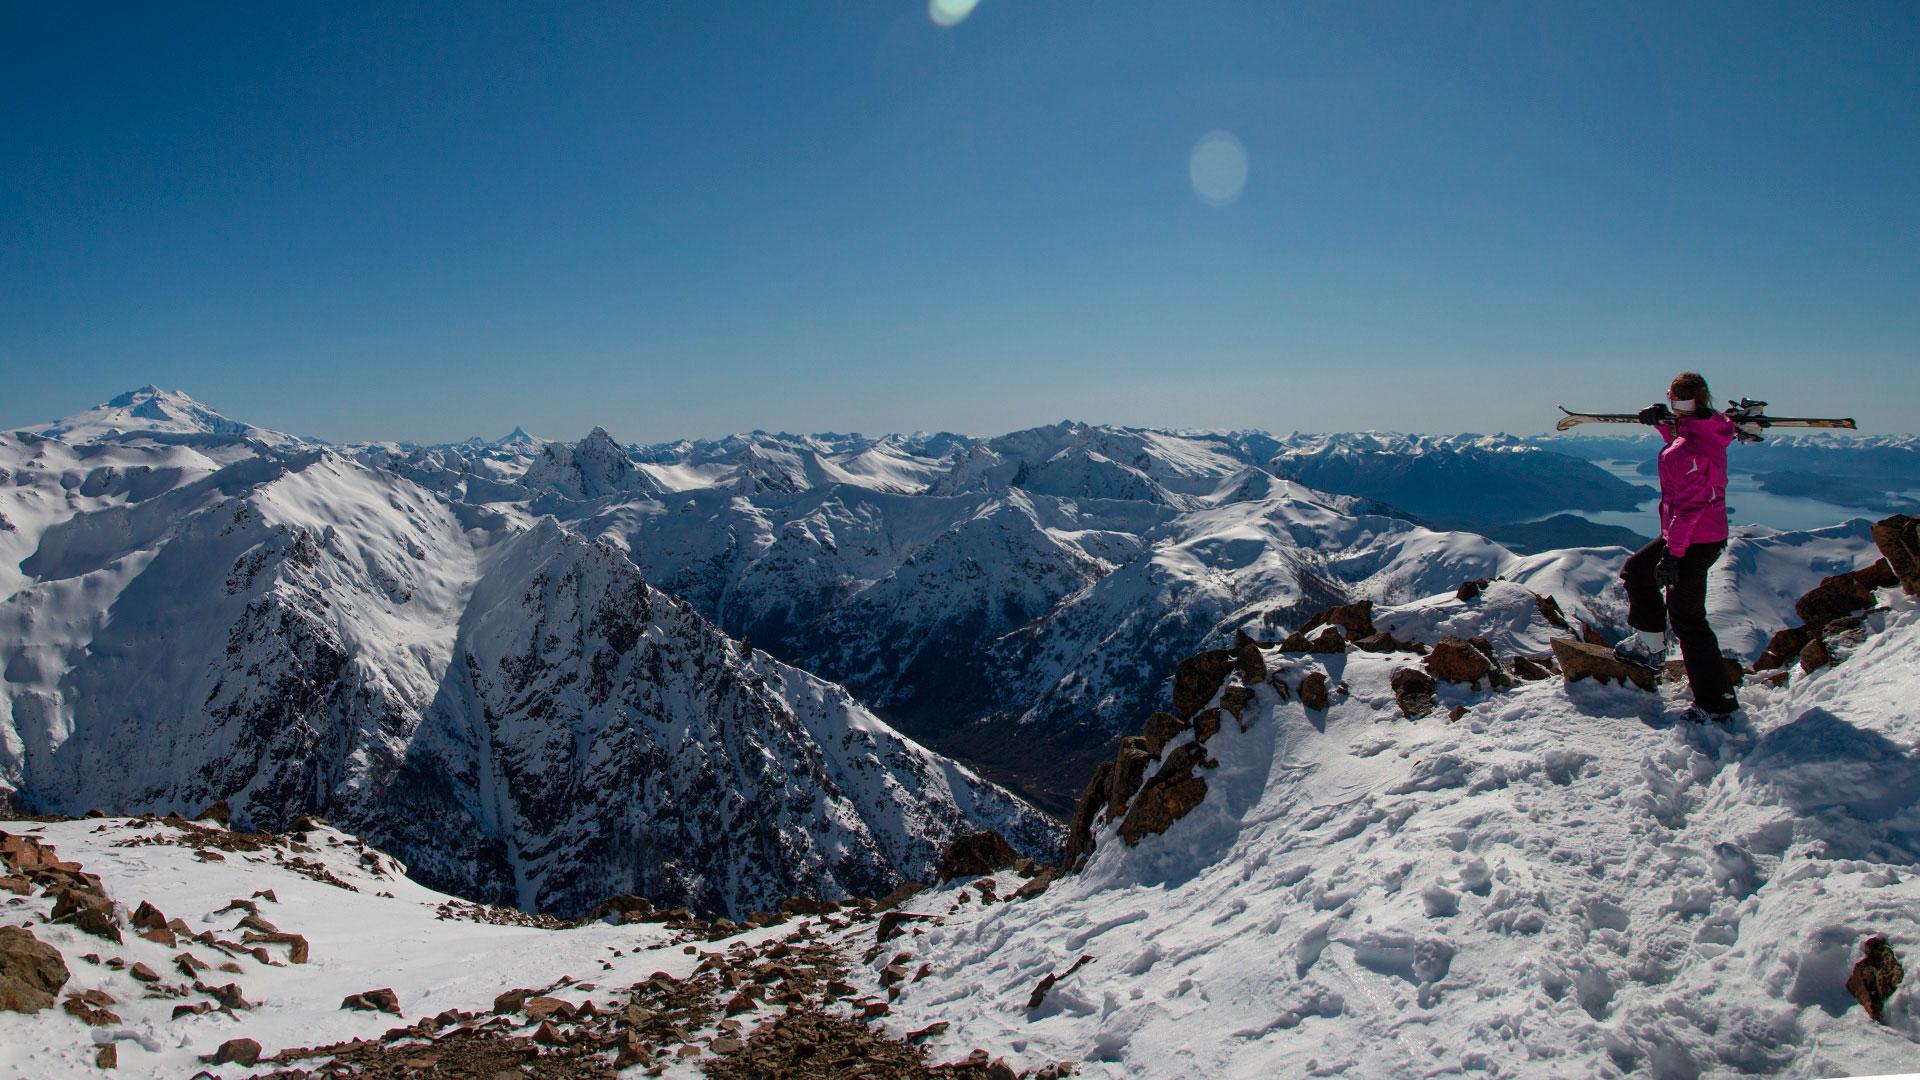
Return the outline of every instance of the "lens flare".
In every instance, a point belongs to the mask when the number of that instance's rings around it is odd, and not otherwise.
[[[931,20],[936,24],[943,27],[952,27],[964,21],[973,11],[980,0],[929,0],[928,8]]]
[[[1239,139],[1230,132],[1220,130],[1204,134],[1192,148],[1189,161],[1189,175],[1195,193],[1202,202],[1214,206],[1227,206],[1237,201],[1243,191],[1248,175],[1248,164],[1244,148]]]

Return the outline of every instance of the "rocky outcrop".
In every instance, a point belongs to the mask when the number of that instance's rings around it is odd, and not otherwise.
[[[1131,846],[1148,836],[1163,832],[1202,801],[1207,791],[1206,781],[1193,771],[1207,759],[1203,746],[1195,742],[1184,744],[1170,752],[1159,769],[1133,799],[1120,825],[1120,836]]]
[[[1314,671],[1302,678],[1298,688],[1298,697],[1302,704],[1311,710],[1323,712],[1330,706],[1329,678],[1324,672]]]
[[[69,978],[69,972],[58,951],[37,939],[29,930],[14,926],[0,926],[0,1010],[31,1013],[50,1007]]]
[[[1404,717],[1416,720],[1430,714],[1437,706],[1436,694],[1437,684],[1433,677],[1421,669],[1408,667],[1396,670],[1389,679],[1397,704]]]
[[[1660,674],[1656,669],[1624,662],[1615,658],[1610,650],[1603,646],[1556,637],[1552,642],[1555,657],[1569,685],[1582,679],[1591,678],[1601,681],[1615,681],[1624,685],[1631,684],[1648,691],[1656,690]]]
[[[1376,631],[1372,618],[1372,600],[1361,600],[1353,603],[1331,607],[1308,619],[1299,629],[1304,635],[1326,625],[1338,626],[1343,631],[1346,638],[1354,641],[1374,635]]]
[[[1897,989],[1904,976],[1904,967],[1884,937],[1868,938],[1863,944],[1861,956],[1852,969],[1846,987],[1875,1022],[1885,1023],[1883,1011],[1885,1003]]]
[[[1469,602],[1477,598],[1494,579],[1485,578],[1465,580],[1456,591],[1456,598],[1462,602]]]
[[[1189,657],[1176,665],[1173,683],[1172,702],[1174,714],[1182,718],[1190,718],[1210,701],[1238,662],[1238,654],[1233,649],[1213,649]]]
[[[1907,595],[1920,595],[1920,521],[1906,515],[1895,515],[1878,521],[1872,528],[1872,537],[1889,564],[1889,568]]]
[[[960,837],[953,841],[943,854],[942,861],[937,873],[941,882],[964,876],[984,876],[1012,866],[1018,856],[1008,841],[997,830],[988,830]]]
[[[1472,684],[1475,688],[1495,670],[1492,658],[1467,639],[1448,634],[1435,646],[1425,659],[1426,669],[1438,680]]]
[[[1876,525],[1874,535],[1885,556],[1868,566],[1826,578],[1796,601],[1795,610],[1803,625],[1775,631],[1762,655],[1752,664],[1755,672],[1783,669],[1796,662],[1805,673],[1835,662],[1836,655],[1863,637],[1861,614],[1877,606],[1875,590],[1904,586],[1897,560],[1909,557],[1900,525],[1892,522],[1913,521],[1895,516]]]

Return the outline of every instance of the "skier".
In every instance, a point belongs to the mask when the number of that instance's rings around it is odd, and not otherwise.
[[[1665,443],[1658,460],[1661,536],[1627,559],[1621,575],[1629,597],[1628,622],[1633,632],[1615,648],[1615,655],[1625,661],[1658,667],[1665,654],[1665,631],[1669,624],[1679,641],[1694,702],[1688,719],[1727,721],[1739,706],[1730,677],[1705,610],[1708,570],[1727,547],[1728,521],[1725,499],[1727,447],[1736,434],[1732,418],[1714,411],[1706,380],[1695,372],[1683,372],[1672,380],[1665,404],[1650,405],[1638,414],[1639,422],[1656,427]]]

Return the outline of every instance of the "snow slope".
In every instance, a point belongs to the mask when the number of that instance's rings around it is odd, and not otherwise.
[[[1230,717],[1210,743],[1206,800],[1165,832],[1129,849],[1109,828],[1085,870],[1027,902],[980,905],[963,881],[914,899],[911,910],[937,917],[897,943],[933,974],[906,987],[887,1022],[901,1032],[947,1020],[935,1053],[975,1045],[1014,1047],[1028,1062],[1082,1058],[1091,1076],[1495,1075],[1500,1076],[1861,1075],[1907,1069],[1920,1055],[1920,998],[1909,981],[1889,1004],[1885,1027],[1868,1022],[1843,985],[1863,938],[1883,934],[1911,967],[1920,950],[1920,617],[1913,600],[1882,593],[1894,605],[1852,657],[1779,690],[1746,687],[1747,718],[1727,729],[1676,723],[1680,695],[1552,680],[1493,695],[1442,684],[1442,706],[1469,705],[1462,721],[1401,719],[1386,683],[1399,659],[1368,654],[1307,658],[1267,652],[1266,662],[1290,684],[1316,669],[1351,688],[1320,715],[1259,686],[1244,729]],[[1029,1009],[1037,983],[1091,956]]]

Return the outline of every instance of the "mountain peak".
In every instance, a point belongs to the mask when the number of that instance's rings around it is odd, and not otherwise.
[[[503,446],[524,446],[533,444],[539,441],[524,430],[522,426],[516,425],[511,432],[497,441],[496,445]]]
[[[205,435],[267,437],[272,441],[291,441],[286,436],[231,419],[181,391],[164,389],[150,383],[119,395],[99,405],[37,430],[37,434],[70,442],[84,442],[128,434],[149,432],[174,435]]]

